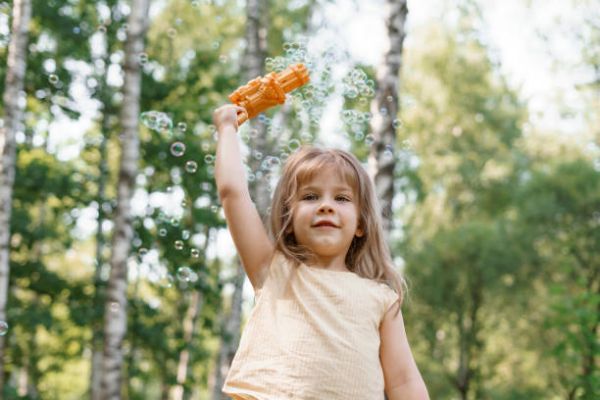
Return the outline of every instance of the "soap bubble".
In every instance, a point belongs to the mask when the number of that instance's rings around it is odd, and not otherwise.
[[[187,124],[184,122],[179,122],[177,125],[178,130],[183,133],[184,132],[185,132],[187,128]]]
[[[2,320],[0,320],[0,336],[4,336],[8,331],[9,326],[7,322]]]
[[[139,249],[138,252],[139,257],[142,258],[148,253],[148,249],[143,247]]]
[[[171,154],[177,157],[178,157],[182,156],[185,152],[186,148],[185,144],[181,142],[174,142],[171,146],[170,148]]]
[[[150,111],[144,112],[140,115],[140,119],[142,123],[150,129],[160,133],[170,132],[173,124],[171,119],[168,117],[169,116],[161,111]]]
[[[182,250],[184,246],[184,245],[183,241],[179,240],[177,240],[174,242],[174,246],[176,250]]]
[[[53,85],[55,85],[59,83],[59,77],[55,74],[50,74],[48,78],[49,82]]]
[[[178,280],[184,282],[190,282],[192,279],[193,272],[189,267],[185,266],[178,268],[176,275]]]
[[[301,145],[300,141],[296,139],[293,139],[289,141],[287,146],[290,151],[292,152],[298,149]]]
[[[198,258],[200,255],[200,251],[198,249],[194,248],[192,248],[190,252],[191,256],[194,258]]]
[[[206,156],[205,154],[204,160],[206,164],[212,164],[215,160],[215,156],[211,154],[207,154]]]
[[[143,65],[147,63],[148,59],[148,55],[145,53],[143,52],[138,55],[138,60],[141,65]]]
[[[194,161],[187,161],[185,164],[185,170],[189,173],[194,173],[197,171],[198,167],[197,163]]]

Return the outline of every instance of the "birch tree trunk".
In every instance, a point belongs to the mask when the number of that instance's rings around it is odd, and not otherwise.
[[[369,157],[369,171],[374,181],[377,196],[381,206],[384,231],[388,239],[392,228],[392,203],[394,196],[394,188],[395,148],[397,123],[395,123],[399,110],[399,98],[398,93],[399,77],[402,61],[403,42],[405,37],[405,24],[408,12],[406,0],[387,0],[388,13],[386,23],[389,41],[389,48],[382,63],[377,69],[377,90],[376,95],[371,104],[371,109],[373,116],[371,126],[374,138]]]
[[[141,86],[141,70],[139,58],[144,49],[144,38],[148,22],[149,0],[132,0],[131,11],[128,20],[128,31],[125,51],[124,74],[123,101],[121,110],[122,144],[117,196],[117,205],[112,245],[111,270],[107,287],[104,316],[104,346],[102,376],[102,400],[121,399],[121,392],[123,357],[123,350],[122,346],[127,326],[127,262],[130,251],[130,245],[133,235],[131,208],[131,200],[133,193],[139,154],[138,121]]]
[[[173,400],[182,400],[187,398],[185,388],[185,384],[187,380],[190,360],[190,349],[195,329],[197,318],[202,306],[202,296],[199,290],[196,289],[189,293],[188,305],[183,323],[183,333],[184,347],[180,353],[179,358],[176,377],[177,381],[177,385],[173,388],[171,398]]]
[[[226,399],[221,390],[224,380],[239,344],[240,336],[243,293],[243,285],[246,274],[239,260],[234,280],[234,292],[232,296],[230,313],[225,316],[223,325],[224,337],[222,338],[215,369],[212,400]],[[247,0],[246,44],[246,49],[242,63],[245,67],[244,74],[244,83],[264,74],[264,61],[267,51],[267,26],[268,6],[266,0]],[[248,163],[252,171],[259,172],[261,161],[254,156],[258,154],[266,154],[269,147],[267,139],[265,125],[253,120],[248,122],[257,132],[251,149]],[[270,199],[269,193],[265,188],[266,181],[260,172],[250,186],[251,196],[255,203],[261,217],[264,222]]]
[[[197,318],[202,308],[203,302],[203,295],[199,289],[194,289],[190,296],[183,324],[183,340],[185,345],[179,356],[179,360],[177,370],[177,384],[173,389],[171,395],[171,400],[183,400],[189,397],[185,390],[185,384],[187,380],[190,361],[190,349],[194,337]],[[204,243],[202,250],[204,265],[206,261],[205,257],[208,246],[211,241],[211,228],[207,227],[205,230],[206,240]]]
[[[103,208],[103,204],[105,196],[105,185],[108,173],[107,158],[107,146],[108,124],[109,116],[105,109],[102,119],[102,128],[103,134],[102,141],[100,145],[100,164],[98,182],[98,192],[97,196],[98,208],[98,226],[96,234],[96,267],[94,279],[94,290],[93,307],[94,319],[92,323],[92,339],[91,346],[92,350],[90,382],[90,400],[101,400],[101,381],[102,359],[103,354],[102,347],[103,340],[102,333],[102,320],[101,316],[97,314],[104,300],[104,283],[101,278],[101,272],[104,261],[103,255],[105,240],[102,230],[102,226],[105,219],[105,213]]]
[[[12,31],[8,52],[7,67],[3,97],[4,111],[4,117],[0,125],[0,153],[2,157],[0,164],[0,300],[0,321],[7,322],[7,316],[6,312],[8,297],[10,262],[10,224],[12,208],[12,196],[15,173],[16,153],[16,145],[15,136],[23,122],[23,111],[19,103],[20,94],[23,90],[26,67],[26,55],[28,39],[28,30],[31,17],[31,4],[29,0],[14,0],[12,14]],[[0,394],[4,387],[4,371],[5,335],[0,335]]]

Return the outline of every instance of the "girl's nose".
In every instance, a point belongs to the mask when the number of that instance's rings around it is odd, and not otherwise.
[[[318,211],[320,213],[331,213],[333,210],[333,208],[328,201],[323,201],[320,205]]]

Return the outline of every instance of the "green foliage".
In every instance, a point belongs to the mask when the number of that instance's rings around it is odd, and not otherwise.
[[[403,257],[410,288],[405,317],[412,348],[433,399],[455,399],[462,393],[469,399],[498,399],[597,398],[599,389],[598,354],[600,211],[600,180],[596,153],[522,133],[527,111],[517,92],[508,87],[470,19],[471,8],[461,6],[459,28],[428,25],[413,32],[403,60],[396,188],[400,190],[401,239],[391,245]],[[88,387],[92,329],[102,324],[102,298],[110,253],[110,221],[114,214],[120,145],[120,85],[107,77],[121,69],[128,6],[125,1],[34,1],[25,89],[27,96],[24,134],[20,135],[13,203],[6,370],[9,377],[26,376],[41,398],[84,398]],[[215,142],[211,114],[243,80],[240,62],[244,49],[245,11],[242,3],[231,0],[214,2],[174,0],[161,3],[155,10],[140,61],[143,66],[141,110],[166,112],[173,126],[159,133],[140,124],[141,155],[135,193],[151,199],[144,210],[136,206],[130,268],[125,391],[128,399],[153,399],[175,384],[180,351],[189,349],[190,359],[186,392],[207,395],[218,340],[224,337],[220,323],[228,304],[221,298],[231,264],[207,254],[217,231],[225,227],[213,178]],[[82,136],[83,148],[77,158],[66,162],[51,152],[47,124],[63,114],[74,119],[81,115],[71,91],[77,72],[86,71],[85,87],[99,106],[97,119]],[[274,0],[264,18],[269,21],[268,57],[279,57],[285,52],[284,45],[309,29],[309,19],[321,2]],[[323,86],[298,90],[285,114],[284,136],[304,140],[317,134],[326,96],[333,91],[332,68],[325,69]],[[364,138],[368,131],[368,118],[344,126],[356,155],[364,161],[370,149]],[[194,292],[201,298],[192,341],[185,342],[183,322]],[[97,236],[80,237],[78,227],[87,211],[104,220],[105,229]],[[344,109],[368,113],[369,101],[345,97]],[[5,389],[4,398],[36,398],[32,392],[22,397],[10,383]],[[184,155],[175,157],[169,149],[176,140],[186,144]],[[176,278],[182,266],[197,274],[196,281]],[[6,65],[7,37],[0,37],[0,63]],[[106,54],[92,47],[91,37],[106,41]],[[178,204],[158,204],[175,193],[184,193]],[[376,66],[354,65],[374,80]],[[590,45],[583,55],[591,64],[595,56]],[[0,12],[7,15],[11,2],[0,2]],[[105,245],[96,260],[96,238]],[[144,257],[147,251],[157,255],[156,264]],[[4,84],[5,68],[0,68],[0,89]],[[196,162],[196,170],[185,169],[188,162]],[[274,140],[282,133],[268,129]]]

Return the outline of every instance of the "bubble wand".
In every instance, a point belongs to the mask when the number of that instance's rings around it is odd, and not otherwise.
[[[228,96],[231,102],[244,108],[246,112],[240,111],[238,114],[238,126],[242,124],[247,120],[255,117],[263,111],[276,105],[285,103],[287,93],[309,82],[309,74],[308,70],[304,64],[300,63],[288,66],[285,70],[278,73],[272,72],[262,77],[258,77],[250,81],[245,85],[241,86]]]

